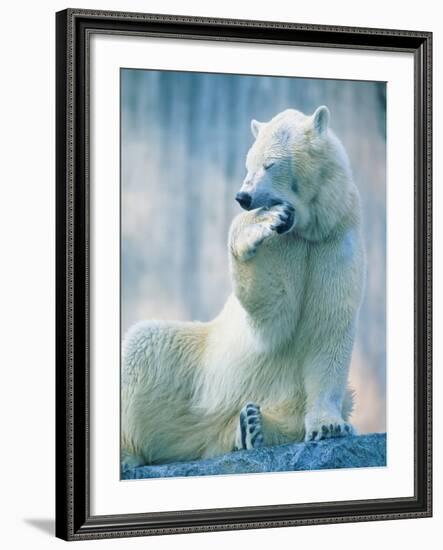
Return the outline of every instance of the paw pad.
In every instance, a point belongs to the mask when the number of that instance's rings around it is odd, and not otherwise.
[[[260,407],[252,403],[247,403],[240,412],[239,422],[237,431],[235,449],[239,450],[246,449],[252,449],[260,447],[264,444],[264,439],[262,429],[262,425]]]

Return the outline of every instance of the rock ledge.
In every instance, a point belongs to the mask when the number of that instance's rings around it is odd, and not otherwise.
[[[386,466],[386,433],[375,433],[363,435],[329,439],[317,442],[301,443],[293,443],[247,451],[240,451],[234,452],[210,459],[124,469],[122,473],[122,479],[136,479],[170,477],[179,477],[213,475],[223,475],[239,473],[277,472],[292,471]]]

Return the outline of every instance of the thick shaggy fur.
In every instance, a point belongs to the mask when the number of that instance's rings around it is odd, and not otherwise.
[[[228,244],[233,293],[216,319],[209,323],[145,321],[133,326],[124,339],[122,378],[122,460],[129,465],[187,460],[229,452],[235,447],[240,411],[247,401],[260,405],[265,445],[305,439],[310,440],[352,433],[352,427],[347,421],[352,408],[352,397],[347,387],[348,372],[364,280],[364,256],[360,226],[359,195],[353,181],[347,156],[341,143],[329,128],[329,110],[320,106],[312,116],[293,110],[283,111],[266,124],[252,121],[251,128],[256,139],[247,157],[247,176],[240,190],[252,199],[248,211],[241,213],[232,222]]]

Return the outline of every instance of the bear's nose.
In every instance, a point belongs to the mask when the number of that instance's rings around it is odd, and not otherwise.
[[[240,205],[243,209],[248,210],[249,210],[250,206],[251,206],[252,198],[248,193],[242,192],[238,192],[236,195],[235,199]]]

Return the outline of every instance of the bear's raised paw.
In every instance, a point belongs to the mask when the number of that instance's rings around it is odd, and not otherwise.
[[[277,217],[271,226],[271,229],[276,231],[279,234],[283,234],[291,231],[294,225],[295,219],[295,211],[292,205],[288,203],[284,203],[273,208],[274,212],[276,213]]]

